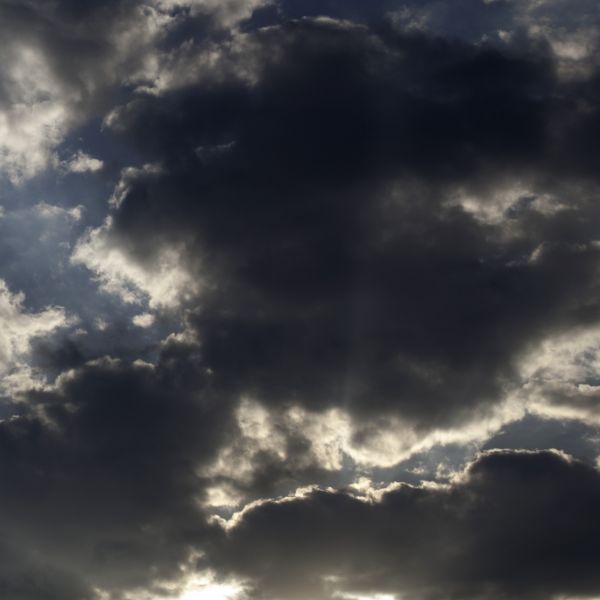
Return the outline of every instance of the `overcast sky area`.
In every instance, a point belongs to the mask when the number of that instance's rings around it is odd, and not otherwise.
[[[594,600],[600,598],[600,9],[598,0],[0,0],[0,599],[13,600]]]

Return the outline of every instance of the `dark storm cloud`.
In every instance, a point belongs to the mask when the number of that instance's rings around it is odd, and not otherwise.
[[[164,580],[181,578],[192,551],[201,556],[196,566],[249,581],[253,597],[278,600],[333,597],[337,593],[400,593],[405,600],[544,598],[598,594],[600,474],[590,466],[597,446],[590,429],[572,427],[566,435],[525,419],[489,444],[546,448],[552,439],[586,459],[587,465],[550,452],[484,454],[450,487],[400,487],[367,504],[342,486],[359,474],[347,456],[338,469],[319,463],[315,434],[285,420],[289,406],[308,408],[317,424],[326,422],[328,408],[352,415],[357,446],[404,418],[419,436],[481,417],[521,384],[518,362],[544,338],[599,322],[598,277],[600,74],[566,78],[552,45],[557,21],[573,32],[581,25],[554,2],[540,35],[532,35],[513,2],[498,2],[312,3],[287,0],[256,15],[243,2],[203,3],[162,11],[144,2],[0,1],[0,25],[8,46],[23,43],[43,57],[51,106],[67,107],[66,130],[91,116],[99,122],[119,155],[99,159],[155,165],[125,171],[102,234],[115,269],[131,266],[153,273],[165,248],[181,253],[178,267],[190,273],[199,292],[157,310],[156,322],[167,330],[180,315],[188,330],[157,348],[158,335],[125,328],[133,308],[112,316],[110,333],[35,340],[29,361],[51,373],[64,372],[53,390],[24,392],[0,427],[0,595],[19,600],[88,600],[100,588],[119,600],[138,587],[158,596],[169,596]],[[34,278],[32,306],[46,307],[51,297],[42,276],[73,250],[24,213],[25,226],[8,217],[2,247],[8,256],[26,253],[29,239],[39,237],[39,272],[11,259],[15,282]],[[235,491],[243,502],[261,497],[227,533],[206,519],[212,487]],[[117,313],[117,300],[98,304],[77,291],[85,274],[62,260],[63,285],[90,324],[99,308]],[[469,453],[458,446],[418,457],[405,479],[455,467]],[[244,434],[239,415],[241,397],[260,403],[272,425],[259,441]],[[11,104],[17,94],[7,58],[0,66],[0,103]],[[339,487],[279,502],[268,498],[314,482]],[[514,35],[482,43],[483,34],[502,27]],[[214,467],[228,450],[233,473]],[[452,17],[455,7],[474,18],[464,25]],[[312,18],[319,12],[361,23]],[[593,6],[577,2],[580,17],[593,13]],[[104,352],[125,359],[88,361]],[[130,363],[133,354],[157,364]],[[162,30],[157,15],[172,24]],[[255,30],[262,19],[272,26]]]
[[[397,593],[403,598],[544,598],[595,595],[600,588],[596,565],[600,555],[598,539],[598,503],[600,499],[600,476],[597,470],[550,452],[530,453],[503,451],[481,456],[468,470],[464,481],[439,489],[402,486],[373,502],[365,502],[341,491],[315,491],[302,498],[268,502],[247,511],[212,553],[214,564],[225,571],[250,580],[257,598],[330,598],[339,590],[354,594]]]
[[[48,566],[45,561],[33,556],[30,548],[17,548],[0,544],[0,592],[3,597],[19,600],[91,600],[94,596],[88,586],[77,578],[63,571]]]
[[[204,360],[224,387],[269,402],[299,401],[315,408],[338,405],[369,416],[394,411],[426,429],[470,417],[472,408],[494,399],[513,376],[514,358],[542,336],[597,317],[597,248],[593,243],[598,215],[595,207],[597,157],[586,148],[599,122],[594,79],[574,84],[559,81],[549,49],[536,41],[506,50],[344,25],[306,20],[250,34],[248,64],[258,65],[257,83],[249,85],[227,77],[226,82],[184,87],[157,97],[141,97],[115,113],[112,125],[150,161],[160,161],[165,171],[134,179],[113,217],[113,242],[127,248],[138,261],[149,261],[162,243],[186,243],[188,265],[204,283],[200,308],[192,319],[199,332]],[[517,181],[533,187],[528,201],[518,197],[500,222],[483,222],[449,200],[461,193],[476,197],[484,208]],[[538,211],[530,205],[545,194],[555,194],[567,211]]]
[[[253,87],[225,83],[216,89],[198,85],[157,98],[138,98],[120,113],[115,125],[128,129],[148,158],[176,161],[180,166],[191,150],[199,146],[238,141],[234,149],[252,162],[246,168],[259,176],[270,166],[274,184],[284,185],[290,175],[300,177],[299,183],[342,182],[347,175],[351,184],[368,176],[413,175],[450,179],[467,174],[493,160],[512,167],[524,159],[533,161],[545,150],[550,95],[556,90],[551,56],[534,45],[521,56],[489,47],[477,48],[465,44],[420,36],[401,36],[385,30],[378,35],[364,28],[309,21],[293,23],[248,34],[250,57],[239,57],[240,63],[257,61],[260,81]],[[218,171],[232,166],[228,161],[211,169]],[[292,154],[280,156],[282,149]]]
[[[157,366],[127,366],[104,360],[67,375],[56,393],[44,392],[32,393],[19,415],[0,424],[0,530],[4,541],[26,551],[21,563],[17,555],[7,574],[0,573],[0,590],[7,589],[7,598],[87,598],[93,585],[114,591],[116,599],[121,591],[177,575],[193,544],[204,537],[207,530],[199,505],[205,491],[197,470],[214,456],[229,428],[229,410],[225,400],[213,401],[209,378],[198,369],[193,348],[171,342],[164,350]],[[53,592],[53,588],[69,590],[70,580],[80,582],[73,592]]]

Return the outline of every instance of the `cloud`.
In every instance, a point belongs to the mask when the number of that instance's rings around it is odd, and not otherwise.
[[[93,30],[89,27],[74,29],[61,21],[52,6],[33,2],[18,3],[4,2],[1,6],[3,47],[2,54],[0,101],[0,168],[4,177],[14,184],[20,184],[41,172],[52,162],[53,151],[64,139],[71,128],[83,118],[95,103],[89,96],[93,94],[99,99],[106,87],[113,83],[104,79],[106,65],[115,59],[106,55],[101,46],[110,35],[111,24],[109,20]]]
[[[160,54],[157,47],[173,25],[180,22],[175,9],[189,7],[208,15],[217,14],[222,27],[231,26],[238,20],[250,15],[259,2],[249,6],[245,3],[216,4],[158,1],[149,3],[125,0],[112,0],[108,2],[89,2],[84,9],[69,1],[48,3],[35,0],[20,2],[6,0],[0,7],[3,44],[0,73],[0,168],[4,178],[15,184],[21,184],[44,171],[52,163],[56,149],[73,129],[109,109],[113,91],[131,80]],[[74,172],[99,168],[98,164],[79,154],[62,166]]]
[[[31,549],[3,545],[0,549],[0,555],[2,559],[2,567],[0,571],[0,592],[7,597],[23,600],[36,600],[43,597],[49,600],[95,600],[96,594],[75,576],[67,572],[52,568],[46,564],[38,564]]]
[[[96,172],[102,169],[104,165],[103,161],[96,158],[94,158],[80,150],[72,156],[69,160],[62,161],[59,166],[67,172],[74,173]]]
[[[600,341],[600,334],[597,326],[590,326],[548,338],[530,352],[524,359],[521,367],[522,387],[519,393],[532,411],[547,417],[567,419],[577,419],[592,424],[597,424],[599,416],[597,409],[599,390],[598,384]]]
[[[25,548],[31,555],[29,565],[16,556],[13,574],[41,569],[77,580],[89,592],[76,598],[97,597],[88,590],[103,589],[112,598],[121,598],[120,592],[150,589],[161,582],[178,579],[191,551],[210,535],[198,502],[205,491],[196,471],[214,455],[228,429],[229,418],[226,400],[213,401],[208,378],[197,369],[193,355],[182,343],[169,342],[156,366],[139,363],[128,365],[114,359],[99,360],[61,375],[53,391],[31,393],[19,414],[0,424],[0,476],[6,484],[0,493],[1,525],[5,542]],[[25,598],[44,598],[41,587]]]
[[[388,17],[397,29],[412,32],[425,32],[444,37],[455,37],[477,43],[515,44],[528,37],[548,45],[558,61],[558,71],[561,77],[570,78],[589,77],[598,66],[596,55],[600,17],[597,4],[589,0],[551,0],[547,1],[529,0],[461,0],[453,3],[430,0],[421,1],[409,0],[401,3],[389,3]],[[456,18],[460,14],[465,18]]]
[[[379,31],[326,19],[306,19],[246,33],[244,62],[254,65],[252,82],[227,73],[209,87],[193,82],[140,97],[113,113],[110,128],[161,170],[137,171],[120,190],[105,236],[113,252],[128,252],[133,265],[157,264],[162,252],[177,252],[192,281],[202,281],[202,290],[189,319],[202,341],[204,362],[227,387],[269,406],[296,404],[318,412],[338,407],[358,420],[398,419],[417,441],[436,431],[457,431],[476,419],[487,420],[519,384],[518,361],[531,343],[585,322],[584,311],[597,311],[595,276],[598,260],[594,229],[580,226],[581,221],[596,222],[597,171],[586,142],[597,121],[596,110],[577,110],[573,85],[557,79],[553,54],[534,44],[512,49]],[[577,83],[578,95],[595,98],[595,82]],[[91,250],[85,260],[99,273],[108,260],[93,261]],[[197,149],[225,149],[207,157]]]
[[[26,359],[31,349],[32,341],[38,338],[50,335],[60,328],[64,327],[70,323],[62,307],[49,307],[37,313],[27,311],[24,305],[24,294],[12,293],[8,288],[5,281],[0,280],[0,375],[2,382],[0,389],[3,395],[19,392],[44,382],[39,380],[35,373],[28,365]]]
[[[133,324],[139,327],[146,328],[150,327],[154,324],[155,320],[155,316],[151,313],[140,313],[142,314],[135,315],[132,320]]]
[[[180,252],[174,247],[159,248],[152,263],[146,265],[132,257],[111,238],[112,221],[110,216],[101,227],[89,231],[78,243],[73,252],[71,259],[73,263],[83,265],[93,272],[103,291],[119,296],[125,303],[141,304],[146,300],[151,308],[162,307],[166,308],[178,306],[198,290],[197,282],[186,272]]]
[[[0,370],[7,399],[0,410],[0,595],[22,599],[137,600],[159,598],[450,600],[543,600],[598,595],[598,473],[597,404],[600,302],[598,225],[600,100],[594,6],[586,1],[513,2],[502,0],[331,2],[214,2],[210,0],[0,1],[0,115],[2,188],[0,286]]]
[[[202,15],[211,17],[221,27],[225,29],[234,28],[242,21],[252,16],[253,12],[257,9],[272,4],[271,0],[227,0],[223,1],[215,0],[155,0],[154,4],[163,9],[186,8],[190,10],[192,16]]]
[[[371,499],[347,491],[311,490],[298,496],[258,503],[239,513],[211,556],[221,570],[246,580],[260,598],[294,598],[375,597],[379,594],[405,598],[540,598],[595,595],[600,585],[594,566],[598,558],[596,526],[600,483],[598,471],[557,452],[497,451],[481,455],[453,485],[440,487],[400,485]]]

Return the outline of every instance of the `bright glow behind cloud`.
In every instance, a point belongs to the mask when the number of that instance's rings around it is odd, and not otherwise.
[[[240,597],[242,590],[242,588],[236,585],[230,584],[192,584],[189,589],[185,591],[179,600],[234,600]]]

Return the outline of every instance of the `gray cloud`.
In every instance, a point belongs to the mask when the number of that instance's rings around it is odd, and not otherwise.
[[[204,360],[224,385],[268,403],[299,402],[314,407],[338,406],[362,415],[396,412],[423,430],[466,420],[473,410],[502,398],[512,383],[519,385],[515,369],[520,354],[546,334],[595,320],[597,253],[594,237],[596,182],[593,154],[587,152],[587,134],[596,128],[597,114],[573,108],[577,98],[594,96],[595,81],[573,84],[557,80],[551,55],[534,43],[524,53],[386,32],[380,34],[328,21],[294,23],[251,34],[257,80],[249,84],[236,78],[208,87],[191,85],[156,96],[141,96],[116,115],[112,125],[142,152],[149,163],[163,166],[131,181],[114,210],[103,243],[126,249],[133,262],[152,270],[166,247],[182,249],[181,266],[201,282],[199,308],[190,317],[202,340]],[[199,161],[196,148],[228,148],[209,161]]]
[[[249,509],[239,516],[212,554],[218,567],[249,581],[252,598],[331,598],[347,592],[349,597],[373,594],[396,594],[408,598],[546,598],[587,596],[597,591],[599,583],[595,567],[598,556],[597,510],[600,488],[598,471],[554,452],[501,452],[481,455],[468,469],[463,479],[445,488],[402,486],[370,501],[342,491],[312,491],[303,497],[267,502]]]
[[[598,15],[595,3],[481,1],[363,2],[160,0],[0,2],[0,162],[2,189],[0,277],[6,282],[5,332],[54,314],[58,323],[29,336],[9,358],[25,373],[39,373],[0,409],[0,595],[23,600],[144,600],[148,597],[182,598],[202,578],[235,586],[215,593],[238,599],[366,598],[385,593],[398,600],[476,599],[567,599],[598,595],[598,410],[598,193],[599,73],[596,61]]]

